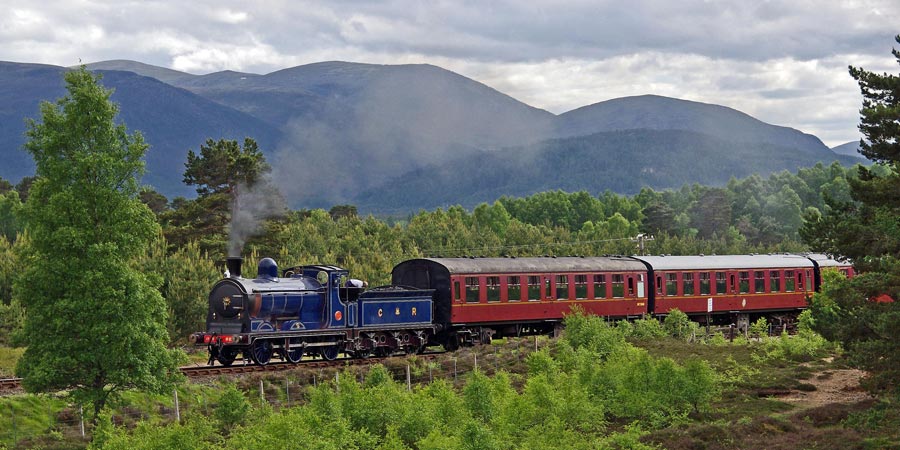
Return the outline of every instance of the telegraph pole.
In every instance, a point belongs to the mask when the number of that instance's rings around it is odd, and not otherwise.
[[[654,240],[654,237],[651,235],[647,235],[643,233],[639,233],[636,237],[631,239],[632,242],[637,242],[639,249],[639,254],[644,257],[645,254],[645,242]]]

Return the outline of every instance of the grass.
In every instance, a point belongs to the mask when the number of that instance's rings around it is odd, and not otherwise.
[[[0,378],[9,378],[14,377],[14,370],[17,362],[24,352],[25,348],[12,348],[0,346]]]

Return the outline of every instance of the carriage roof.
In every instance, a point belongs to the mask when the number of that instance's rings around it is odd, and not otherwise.
[[[767,255],[721,255],[671,256],[640,256],[634,257],[650,264],[656,271],[675,270],[727,270],[732,269],[737,270],[803,268],[812,268],[814,263],[804,256],[792,254],[783,254]]]
[[[425,258],[409,261],[405,263],[425,262],[441,266],[453,274],[462,273],[466,274],[499,273],[532,273],[555,272],[637,271],[646,270],[646,266],[641,262],[629,257],[617,256],[608,256],[604,257],[519,257],[497,258]]]

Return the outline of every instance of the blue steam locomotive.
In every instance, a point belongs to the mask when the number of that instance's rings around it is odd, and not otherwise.
[[[215,284],[210,293],[206,332],[194,333],[190,338],[193,343],[209,347],[211,365],[215,361],[229,367],[240,355],[260,365],[266,365],[275,357],[294,363],[309,355],[333,361],[341,352],[354,357],[383,356],[397,352],[414,353],[422,351],[436,330],[432,320],[432,301],[434,290],[392,286],[365,289],[363,282],[349,278],[348,271],[335,266],[309,265],[290,267],[280,273],[276,262],[269,257],[259,261],[257,278],[250,279],[241,277],[242,258],[232,257],[227,260],[227,276]]]

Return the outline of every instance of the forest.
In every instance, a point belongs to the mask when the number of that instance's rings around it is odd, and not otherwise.
[[[260,215],[255,233],[248,238],[241,255],[248,259],[247,268],[252,271],[258,258],[272,257],[284,266],[298,264],[337,264],[374,286],[389,283],[391,268],[402,260],[425,256],[507,256],[638,254],[635,238],[640,233],[654,237],[645,243],[645,254],[733,254],[812,251],[799,238],[798,229],[805,217],[818,217],[829,208],[826,201],[847,201],[850,197],[849,183],[859,171],[834,163],[761,177],[757,175],[731,180],[723,188],[688,184],[677,190],[656,191],[646,188],[632,197],[606,191],[601,193],[548,191],[521,198],[501,197],[491,204],[484,203],[469,211],[460,206],[419,212],[403,217],[359,217],[354,205],[337,205],[328,210],[280,210],[270,216]],[[207,289],[224,271],[224,259],[229,251],[229,227],[234,196],[240,183],[264,181],[266,163],[252,139],[242,144],[225,140],[207,142],[186,171],[185,179],[195,180],[198,196],[194,199],[177,198],[170,201],[146,187],[139,196],[154,212],[163,230],[144,255],[140,266],[162,277],[161,293],[169,309],[168,329],[170,343],[183,342],[190,333],[201,329],[205,319]],[[24,314],[12,295],[13,279],[19,271],[21,250],[27,246],[30,236],[17,216],[31,183],[26,179],[15,185],[0,179],[0,298],[7,313],[1,315],[0,342],[9,343]],[[231,171],[244,174],[244,179],[227,179],[208,170],[223,158],[251,168]],[[278,192],[267,193],[277,199]]]

